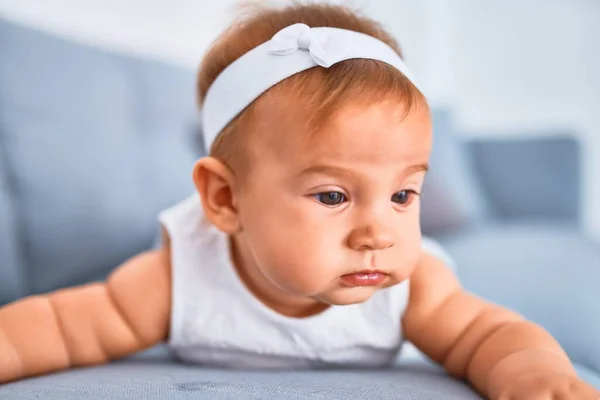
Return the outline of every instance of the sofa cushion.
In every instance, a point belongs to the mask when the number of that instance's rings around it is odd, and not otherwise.
[[[25,292],[23,277],[23,271],[19,267],[21,264],[19,260],[20,254],[17,239],[19,235],[19,228],[16,224],[14,204],[10,182],[11,177],[6,164],[6,158],[1,143],[2,133],[0,130],[0,304],[23,295]]]
[[[512,133],[512,138],[492,139],[473,141],[468,145],[473,165],[473,170],[481,183],[489,202],[492,206],[495,219],[508,221],[513,220],[547,221],[552,220],[575,225],[580,223],[582,190],[581,179],[582,173],[580,143],[574,134],[567,132],[551,131],[529,137]]]
[[[0,20],[0,146],[5,158],[2,165],[11,178],[8,196],[19,206],[10,212],[20,228],[17,236],[8,234],[9,240],[18,239],[18,245],[23,254],[17,266],[28,277],[27,288],[30,294],[100,278],[128,257],[151,246],[156,228],[156,213],[192,192],[191,169],[200,152],[200,142],[197,132],[193,73],[151,61],[111,53],[76,44]],[[1,289],[4,299],[17,296],[18,292]]]
[[[10,383],[0,387],[0,397],[21,400],[38,398],[85,399],[89,400],[114,398],[141,399],[267,399],[273,398],[307,400],[312,399],[338,399],[342,400],[374,398],[379,399],[410,400],[458,400],[481,399],[468,386],[450,378],[442,371],[437,368],[422,364],[407,365],[391,370],[361,371],[326,370],[318,371],[229,371],[162,362],[127,362],[76,370]]]
[[[482,186],[473,172],[468,144],[457,134],[448,111],[441,109],[433,109],[432,114],[434,137],[433,147],[430,162],[430,170],[424,183],[421,204],[421,222],[423,233],[427,235],[436,235],[450,231],[469,228],[487,219],[490,214],[490,206]]]
[[[544,326],[561,344],[573,360],[583,367],[600,374],[600,308],[598,304],[598,291],[600,279],[600,243],[587,239],[574,229],[568,226],[543,224],[516,224],[492,226],[475,230],[470,233],[439,238],[447,251],[454,257],[461,282],[469,290],[493,302],[506,306],[519,312],[527,318]]]

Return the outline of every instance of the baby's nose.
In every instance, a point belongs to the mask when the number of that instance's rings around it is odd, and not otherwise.
[[[355,250],[383,250],[394,246],[396,238],[393,229],[385,224],[373,221],[373,222],[353,230],[348,238],[348,246]]]

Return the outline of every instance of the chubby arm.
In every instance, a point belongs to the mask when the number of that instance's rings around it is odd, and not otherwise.
[[[409,304],[403,318],[403,327],[407,340],[412,342],[427,355],[444,366],[449,373],[458,378],[466,378],[487,398],[496,399],[518,377],[531,372],[575,376],[574,370],[565,352],[549,334],[536,324],[526,321],[518,314],[483,300],[463,290],[454,274],[439,260],[429,254],[423,254],[416,270],[411,276]]]
[[[73,367],[102,363],[132,354],[165,339],[168,331],[170,306],[170,266],[168,248],[141,253],[130,259],[113,272],[106,281],[61,290],[47,294],[28,297],[0,308],[0,383],[25,377]]]

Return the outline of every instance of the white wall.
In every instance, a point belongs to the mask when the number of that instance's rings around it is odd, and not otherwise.
[[[399,38],[409,64],[433,103],[450,105],[456,111],[458,127],[477,134],[504,134],[508,131],[532,134],[554,128],[575,129],[583,142],[585,181],[584,204],[586,229],[600,238],[600,48],[600,1],[592,0],[354,0],[344,2],[359,7],[381,21]],[[234,0],[205,1],[193,0],[0,0],[0,12],[14,19],[85,42],[114,49],[141,54],[196,68],[204,50],[230,17]]]

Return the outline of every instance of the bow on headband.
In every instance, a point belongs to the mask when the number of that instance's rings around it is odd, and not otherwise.
[[[293,75],[317,66],[328,68],[341,61],[351,59],[368,59],[383,62],[395,68],[413,82],[410,72],[398,54],[388,45],[375,37],[351,30],[329,27],[317,27],[311,28],[304,24],[298,23],[282,29],[269,40],[257,46],[243,55],[223,70],[211,85],[205,97],[202,109],[202,125],[206,149],[210,147],[215,139],[224,128],[252,102],[270,88]]]
[[[307,50],[315,62],[322,67],[328,68],[334,64],[345,59],[348,49],[348,42],[344,39],[343,35],[338,35],[331,31],[317,31],[302,23],[298,23],[289,26],[281,30],[273,36],[269,43],[269,52],[276,55],[287,55],[299,50]]]

